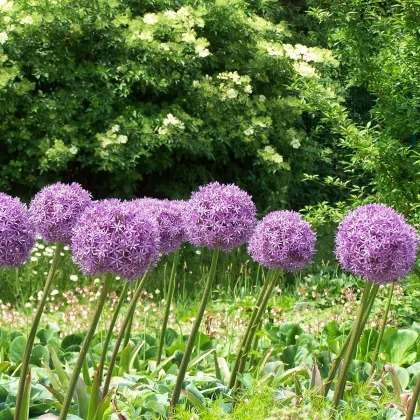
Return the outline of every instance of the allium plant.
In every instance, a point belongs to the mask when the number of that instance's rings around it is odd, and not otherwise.
[[[160,237],[160,252],[165,255],[177,251],[186,238],[183,219],[183,210],[181,202],[171,201],[166,199],[162,200],[150,198],[136,199],[131,203],[136,207],[142,210],[147,215],[157,221]]]
[[[22,404],[26,383],[31,384],[27,380],[30,356],[38,327],[46,302],[52,282],[58,266],[60,257],[64,244],[69,244],[71,239],[72,229],[79,216],[91,202],[91,196],[89,192],[85,190],[77,183],[65,184],[59,182],[45,187],[35,195],[30,204],[29,210],[29,214],[36,231],[45,241],[56,243],[56,245],[53,261],[48,274],[41,299],[29,334],[20,371],[20,378],[17,396],[15,414],[15,420],[25,416],[27,414],[22,412]]]
[[[279,276],[282,271],[292,272],[301,270],[311,263],[316,252],[315,246],[316,235],[309,223],[303,220],[297,212],[284,210],[270,213],[263,218],[257,225],[249,241],[248,251],[254,261],[258,262],[263,266],[272,270],[268,275],[260,293],[244,336],[239,347],[230,378],[229,386],[237,388],[239,384],[237,373],[243,374],[257,327],[262,321],[270,298]]]
[[[391,208],[381,204],[368,204],[351,211],[339,225],[336,236],[336,256],[341,266],[346,270],[357,276],[361,276],[367,280],[380,284],[395,282],[406,277],[411,270],[416,260],[418,244],[418,236],[416,230],[404,221],[404,217]]]
[[[129,280],[133,280],[145,274],[151,265],[155,264],[159,256],[160,246],[160,237],[157,223],[141,207],[133,206],[131,202],[123,202],[117,199],[98,201],[87,207],[73,228],[73,235],[71,244],[74,260],[85,273],[91,275],[106,274],[106,279],[90,329],[85,339],[73,372],[60,415],[61,420],[66,419],[80,372],[99,319],[110,285],[112,275],[116,274]],[[120,333],[109,368],[105,388],[107,389],[116,357],[123,335]],[[144,282],[140,282],[134,294],[129,312],[137,301]],[[94,400],[98,400],[99,388],[100,384],[96,383],[97,388],[92,390],[97,393]],[[99,367],[98,378],[102,377],[103,359]],[[123,332],[126,327],[127,317],[122,328]],[[105,342],[109,342],[110,335],[108,335]]]
[[[194,192],[188,202],[185,218],[186,233],[189,241],[196,246],[228,251],[247,242],[256,224],[256,208],[250,196],[238,187],[232,184],[228,185],[221,184],[216,181],[205,186],[200,187],[198,192]]]
[[[352,273],[367,280],[357,316],[351,334],[346,355],[340,372],[333,399],[333,406],[337,407],[343,395],[349,368],[358,342],[362,333],[374,300],[379,284],[393,283],[406,277],[415,263],[418,246],[418,236],[414,228],[406,223],[403,216],[391,208],[381,204],[368,204],[357,208],[349,213],[340,224],[336,236],[336,256],[341,266]],[[388,304],[382,325],[372,365],[376,365],[377,355],[385,326],[389,308]],[[391,288],[389,303],[392,296]]]
[[[205,186],[201,186],[198,192],[194,192],[185,207],[184,217],[186,233],[189,241],[196,246],[203,246],[214,250],[209,275],[206,283],[198,312],[193,325],[179,369],[177,378],[174,388],[171,403],[171,411],[175,409],[181,393],[183,383],[196,338],[211,291],[212,284],[215,276],[219,252],[220,250],[229,251],[238,246],[242,245],[248,241],[256,225],[256,208],[250,196],[234,184],[227,185],[214,182]]]
[[[35,243],[35,230],[32,222],[30,219],[27,206],[18,199],[0,192],[0,266],[5,267],[20,267],[29,257],[31,251]]]
[[[47,186],[37,193],[30,204],[30,214],[37,231],[44,241],[49,242],[70,244],[72,233],[72,228],[84,210],[91,202],[91,194],[80,186],[78,183],[66,184],[60,182]]]

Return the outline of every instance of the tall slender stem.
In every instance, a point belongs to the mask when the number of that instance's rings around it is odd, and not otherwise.
[[[108,295],[113,278],[112,274],[107,274],[104,282],[97,306],[91,325],[82,345],[78,358],[74,367],[68,388],[65,396],[62,409],[60,413],[59,420],[67,420],[67,415],[70,409],[72,399],[83,364],[85,358],[89,350],[90,345],[100,318],[101,313]]]
[[[158,351],[157,360],[157,365],[159,365],[161,361],[165,339],[165,334],[167,327],[170,311],[171,306],[174,294],[176,283],[176,272],[178,264],[179,258],[179,249],[174,255],[171,273],[169,283],[168,292],[166,298],[166,303],[164,315],[163,322],[160,335]]]
[[[379,334],[374,353],[371,366],[370,374],[369,376],[373,375],[375,371],[375,366],[379,355],[380,347],[383,337],[388,317],[390,307],[393,295],[394,288],[395,284],[396,283],[392,282],[390,287],[389,290],[387,303],[381,325],[380,333]]]
[[[102,381],[102,378],[104,366],[106,360],[108,347],[111,339],[116,322],[122,306],[126,298],[129,286],[129,282],[126,280],[123,289],[119,297],[118,303],[114,312],[105,340],[98,369],[99,371],[98,375],[99,377],[99,385]]]
[[[147,275],[145,274],[141,280],[136,288],[126,315],[125,317],[115,344],[114,349],[108,368],[107,375],[105,379],[103,391],[103,398],[105,398],[108,393],[110,384],[112,377],[114,367],[119,353],[119,349],[123,340],[127,326],[130,320],[131,314],[134,313],[137,302],[141,294],[145,280]]]
[[[204,289],[202,298],[199,309],[190,334],[182,360],[179,369],[173,392],[170,408],[169,418],[172,418],[173,412],[180,396],[187,369],[194,346],[196,337],[199,330],[200,326],[210,294],[211,294],[212,284],[215,277],[219,253],[219,249],[214,249],[212,259],[210,270],[206,284]]]
[[[135,310],[136,306],[134,305],[129,307],[130,308],[127,314],[128,320],[127,324],[124,330],[124,337],[123,344],[122,348],[125,349],[127,346],[129,342],[131,335],[133,319],[134,319]],[[140,285],[143,281],[144,277],[138,279],[136,283],[135,290],[137,290]]]
[[[60,261],[61,255],[60,255],[64,246],[62,243],[57,243],[52,263],[44,287],[42,296],[31,327],[25,349],[22,365],[20,371],[20,375],[14,419],[18,420],[20,415],[25,387],[25,383],[28,371],[30,357],[35,339],[40,320],[45,307],[51,286]]]
[[[349,345],[338,379],[332,402],[333,408],[330,414],[334,415],[334,409],[338,408],[339,403],[343,396],[348,373],[358,341],[362,332],[360,327],[363,321],[366,312],[368,308],[370,290],[372,287],[372,282],[366,282],[364,291],[355,322],[353,327]]]
[[[351,329],[332,364],[325,382],[324,391],[324,396],[327,396],[333,380],[337,372],[340,363],[346,351],[351,338],[352,330]],[[368,307],[365,313],[361,326],[361,330],[363,330],[371,312],[376,295],[379,287],[376,283],[372,288],[370,292]]]
[[[275,287],[277,281],[280,274],[280,269],[275,269],[269,281],[268,287],[267,287],[261,304],[258,310],[257,315],[252,325],[243,350],[238,369],[238,373],[241,374],[244,372],[249,351],[250,351],[257,327],[259,323],[263,318],[271,296]],[[234,387],[235,391],[240,385],[239,379],[236,379]]]
[[[412,420],[414,416],[416,407],[418,400],[420,392],[420,374],[419,376],[414,389],[413,392],[407,411],[406,420]]]
[[[257,300],[255,304],[249,321],[247,327],[237,351],[236,357],[232,369],[228,386],[231,388],[235,385],[236,377],[240,362],[247,340],[255,321],[259,309],[262,303],[267,289],[270,283],[273,273],[271,270],[262,286]]]

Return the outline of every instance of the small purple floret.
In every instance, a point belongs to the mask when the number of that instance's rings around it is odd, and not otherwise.
[[[310,224],[302,219],[302,218],[297,212],[284,210],[269,213],[259,222],[249,242],[248,251],[253,259],[268,268],[273,269],[277,268],[287,271],[292,272],[300,270],[312,263],[314,256],[316,252],[315,248],[316,236]]]
[[[18,198],[14,198],[4,193],[0,193],[0,266],[7,267],[19,267],[29,258],[31,250],[35,243],[35,229],[29,215],[27,206],[21,202]]]
[[[162,200],[150,198],[144,198],[142,199],[133,200],[132,204],[137,207],[156,220],[158,224],[160,235],[160,252],[165,255],[177,251],[181,245],[185,240],[185,232],[183,219],[184,215],[184,206],[180,203],[184,203],[181,201],[171,201],[166,199]]]
[[[363,277],[367,280],[380,284],[384,284],[397,281],[406,277],[410,272],[415,262],[418,248],[418,236],[416,230],[406,222],[403,216],[391,208],[381,204],[367,204],[349,212],[339,225],[336,236],[336,247],[335,254],[341,266],[353,274]]]
[[[73,259],[80,267],[85,274],[92,275],[98,275],[104,273],[112,273],[133,281],[146,273],[150,266],[156,263],[160,253],[160,240],[158,226],[155,220],[150,218],[148,214],[128,202],[122,202],[117,199],[111,199],[96,202],[87,208],[74,226],[71,246],[73,254]]]
[[[238,187],[232,184],[228,185],[221,184],[216,181],[205,186],[201,186],[198,192],[194,192],[191,197],[186,206],[185,221],[186,233],[189,241],[196,246],[203,246],[212,249],[219,249],[228,251],[247,242],[253,231],[257,222],[256,217],[256,208],[250,196]]]
[[[59,242],[70,245],[71,240],[71,232],[74,225],[81,214],[91,202],[91,194],[82,188],[78,183],[66,184],[59,182],[47,186],[37,193],[30,204],[30,215],[38,234],[47,242]]]

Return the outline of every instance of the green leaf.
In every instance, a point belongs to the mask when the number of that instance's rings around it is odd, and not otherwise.
[[[42,360],[44,360],[48,363],[50,358],[50,354],[48,349],[45,346],[38,344],[32,350],[30,358],[30,364],[40,367],[42,366]]]
[[[22,336],[17,336],[19,337],[14,338],[9,348],[9,358],[12,363],[17,364],[22,362],[23,360],[27,340],[26,338]]]
[[[80,351],[80,347],[83,341],[83,337],[80,335],[76,334],[72,334],[63,338],[61,345],[62,350],[66,352],[75,351]]]
[[[307,349],[303,347],[292,345],[285,347],[281,354],[280,360],[284,362],[286,366],[284,368],[289,369],[305,364],[310,365],[312,364],[312,360]]]
[[[412,330],[400,330],[389,336],[385,342],[385,347],[384,351],[387,357],[387,361],[391,364],[395,366],[402,366],[406,364],[412,364],[416,359],[417,355],[416,344],[419,334]],[[385,340],[385,334],[384,337]]]

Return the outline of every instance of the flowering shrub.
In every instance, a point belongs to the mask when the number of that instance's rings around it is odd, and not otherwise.
[[[3,92],[0,99],[1,127],[4,148],[0,162],[0,189],[28,195],[40,186],[71,174],[91,191],[105,196],[111,190],[121,196],[141,196],[152,189],[170,197],[186,196],[195,185],[207,183],[214,174],[224,174],[224,179],[242,185],[266,208],[299,196],[314,199],[314,186],[309,196],[300,180],[302,173],[313,173],[320,168],[328,173],[335,171],[331,151],[332,135],[319,140],[314,123],[308,124],[308,115],[319,112],[319,96],[316,89],[302,90],[296,82],[302,80],[322,88],[327,84],[330,71],[337,63],[327,49],[303,46],[280,15],[271,21],[270,16],[262,17],[260,8],[248,3],[224,1],[213,2],[165,1],[147,2],[141,6],[133,0],[118,2],[99,1],[96,8],[89,8],[80,0],[55,2],[22,0],[0,2],[0,86]],[[317,190],[324,198],[327,193]]]

